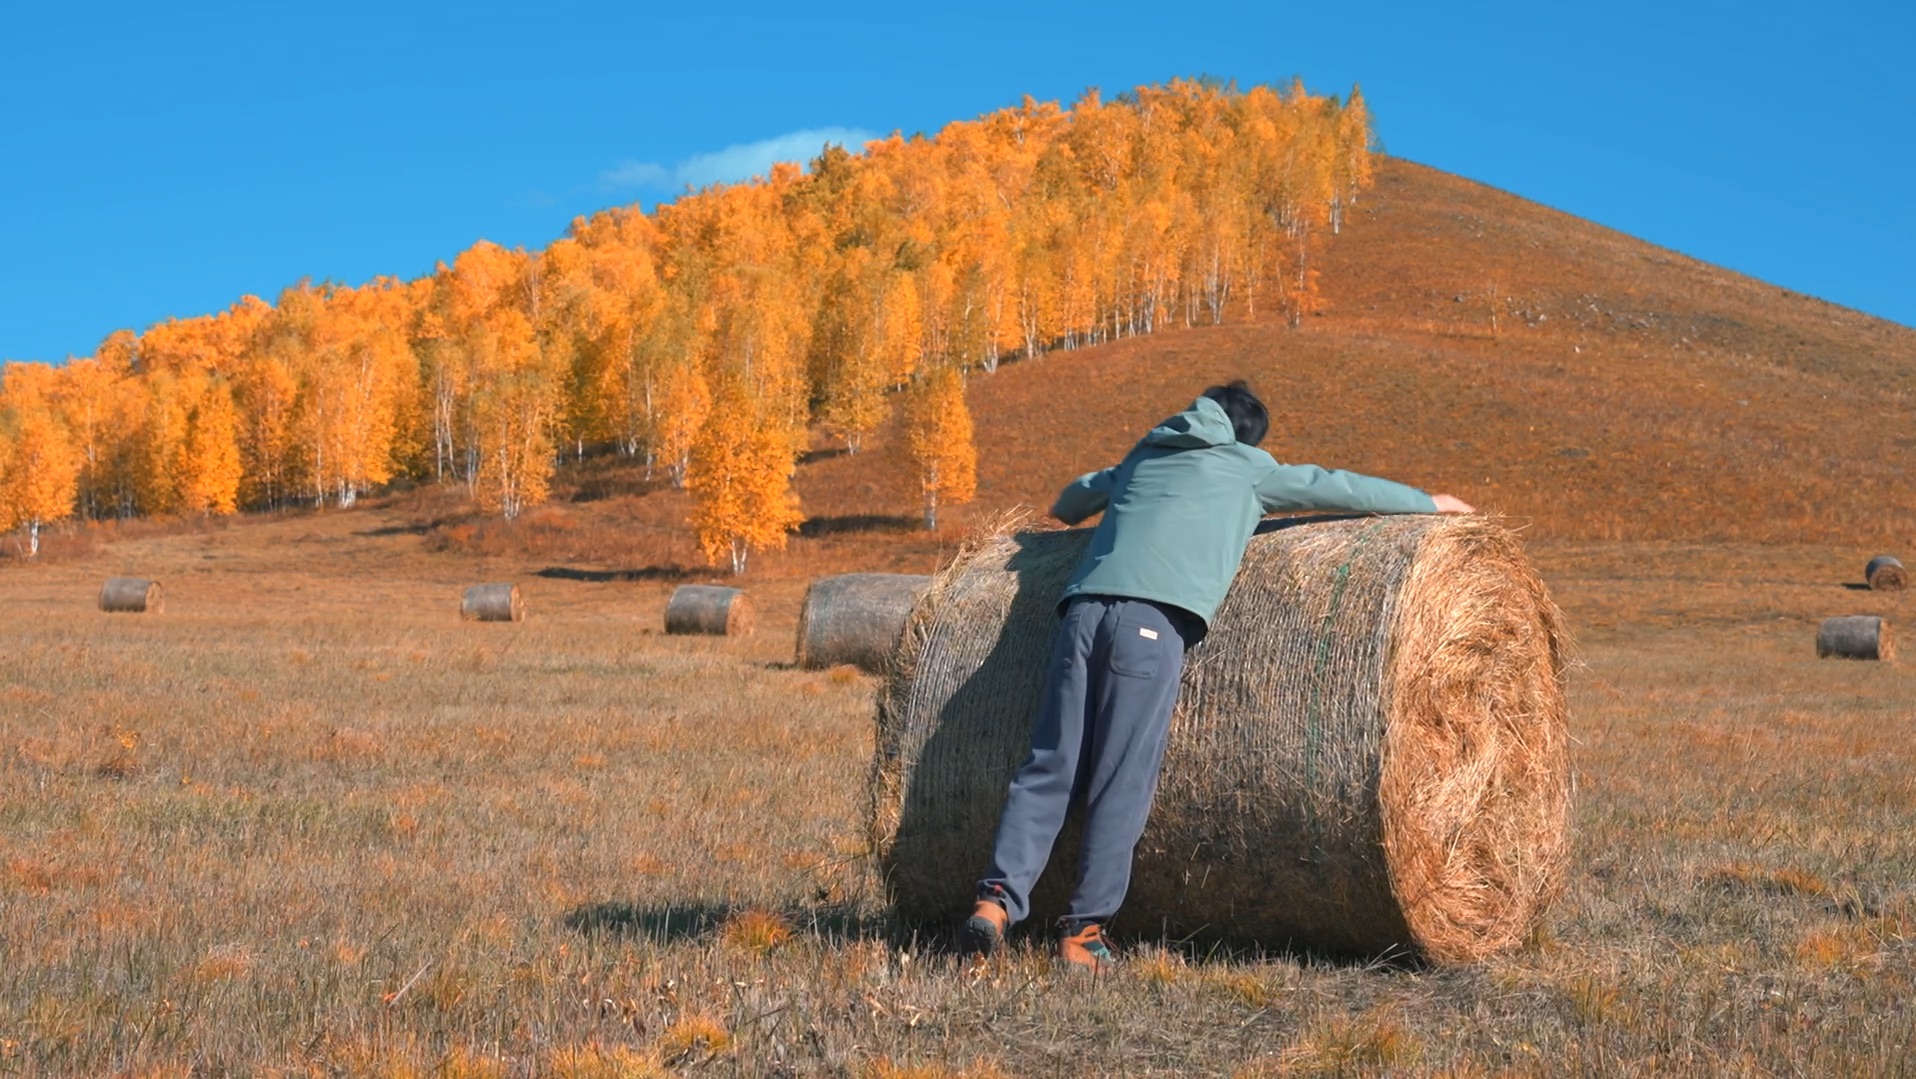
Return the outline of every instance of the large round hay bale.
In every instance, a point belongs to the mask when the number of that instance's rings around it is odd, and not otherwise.
[[[668,602],[665,614],[665,631],[670,634],[737,636],[749,635],[754,627],[753,613],[749,599],[741,589],[710,585],[682,585],[675,589]]]
[[[461,607],[461,619],[485,622],[518,622],[523,620],[525,612],[520,590],[515,583],[491,583],[470,586],[464,590]]]
[[[1268,522],[1255,538],[1207,639],[1189,653],[1151,820],[1138,848],[1124,923],[1153,934],[1368,955],[1413,954],[1435,962],[1468,962],[1522,942],[1561,887],[1571,797],[1561,616],[1511,531],[1484,517],[1408,516]],[[1055,605],[1090,536],[1083,530],[1002,536],[964,554],[937,579],[911,617],[880,707],[872,785],[872,836],[896,910],[909,921],[948,918],[967,908],[984,868],[1010,777],[1026,753],[1056,622]],[[1058,916],[1077,869],[1076,837],[1069,825],[1033,898],[1034,917]]]
[[[799,620],[795,659],[801,668],[814,669],[849,663],[871,673],[882,673],[888,666],[909,614],[932,580],[929,576],[880,573],[857,573],[815,580],[807,590]]]
[[[126,577],[111,577],[106,580],[99,595],[98,604],[102,611],[113,613],[160,613],[163,600],[160,584],[156,581],[146,579]]]
[[[1903,564],[1891,555],[1880,555],[1868,561],[1865,571],[1865,579],[1871,589],[1878,590],[1901,590],[1907,586],[1907,576]]]
[[[1889,661],[1894,658],[1894,648],[1888,620],[1877,616],[1843,616],[1826,619],[1820,625],[1816,644],[1818,657]]]

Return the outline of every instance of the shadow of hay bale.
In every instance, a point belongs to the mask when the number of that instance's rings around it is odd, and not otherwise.
[[[801,523],[797,530],[799,536],[809,538],[836,535],[866,533],[904,533],[921,530],[922,520],[918,517],[893,515],[858,514],[854,515],[824,516],[812,517]]]
[[[665,581],[680,581],[691,575],[691,571],[676,565],[663,566],[651,566],[614,570],[591,570],[558,566],[544,568],[535,572],[534,576],[551,579],[596,583]]]
[[[730,903],[695,901],[659,904],[642,904],[608,901],[579,906],[565,915],[563,922],[568,929],[583,934],[620,936],[666,944],[710,939],[720,933],[727,922],[750,908]],[[784,908],[778,911],[796,932],[827,941],[898,940],[897,927],[887,918],[864,913],[848,903]]]

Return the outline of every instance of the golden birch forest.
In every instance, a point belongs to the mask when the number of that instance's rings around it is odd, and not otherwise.
[[[924,135],[826,149],[806,167],[776,165],[768,177],[686,193],[648,213],[626,206],[575,219],[563,237],[534,252],[480,241],[417,280],[382,277],[356,287],[301,280],[270,301],[248,294],[223,311],[113,333],[90,354],[57,365],[10,363],[0,383],[0,525],[30,558],[44,526],[67,520],[343,506],[396,482],[462,484],[477,505],[509,519],[543,500],[566,457],[616,452],[691,494],[690,526],[708,559],[742,573],[750,551],[777,547],[805,517],[790,484],[798,454],[822,436],[851,454],[900,413],[922,505],[910,508],[935,527],[938,506],[970,498],[976,456],[963,386],[1007,361],[1177,326],[1277,314],[1295,321],[1321,307],[1313,262],[1371,178],[1371,126],[1360,91],[1345,98],[1181,80],[1105,99],[1093,90],[1068,107],[1032,100]]]

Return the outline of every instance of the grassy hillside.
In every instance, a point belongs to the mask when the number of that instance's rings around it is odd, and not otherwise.
[[[1185,330],[1020,363],[972,382],[981,464],[979,514],[1020,502],[1043,506],[1064,479],[1117,458],[1143,428],[1216,380],[1246,376],[1273,405],[1273,433],[1266,445],[1280,459],[1354,468],[1457,494],[1479,505],[1533,520],[1535,536],[1827,542],[1907,540],[1916,522],[1916,498],[1906,472],[1916,453],[1916,331],[1724,271],[1467,180],[1392,159],[1322,263],[1331,310],[1294,330],[1269,317]],[[876,456],[825,460],[802,470],[801,490],[814,514],[900,512],[911,503],[904,482]]]

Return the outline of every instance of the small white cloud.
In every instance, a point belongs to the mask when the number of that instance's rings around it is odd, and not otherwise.
[[[754,142],[730,146],[715,152],[695,155],[668,167],[654,162],[628,162],[601,174],[600,183],[609,188],[661,188],[676,190],[686,187],[698,188],[717,182],[734,182],[768,174],[775,162],[809,163],[827,144],[841,144],[855,153],[879,135],[859,128],[829,127],[797,131]]]
[[[629,162],[601,174],[601,182],[608,187],[657,187],[670,185],[672,172],[656,163],[644,162]]]

